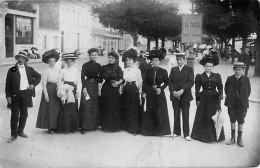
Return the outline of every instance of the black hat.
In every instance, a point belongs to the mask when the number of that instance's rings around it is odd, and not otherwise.
[[[134,60],[135,62],[137,59],[137,51],[134,49],[132,48],[128,50],[123,53],[123,61],[126,61],[126,58],[129,58]]]
[[[243,62],[235,62],[233,66],[233,70],[235,68],[245,68],[246,67]]]
[[[176,58],[185,58],[185,54],[183,53],[176,53]]]
[[[214,67],[215,66],[219,64],[219,57],[216,55],[205,54],[207,55],[203,56],[199,63],[204,66],[206,63],[213,63]]]
[[[62,56],[63,60],[70,59],[78,59],[79,57],[79,55],[78,54],[74,52],[75,53],[66,53],[62,54]]]
[[[56,62],[59,60],[60,56],[60,55],[58,51],[54,49],[47,51],[42,55],[42,60],[44,63],[48,63],[49,59],[51,58],[55,58]]]
[[[154,58],[158,58],[159,60],[163,59],[163,54],[161,50],[152,50],[150,51],[149,52],[149,56],[147,58],[151,60]]]
[[[90,55],[94,52],[98,52],[97,53],[100,51],[96,48],[90,48],[88,51],[89,56]]]
[[[28,62],[29,61],[28,52],[24,50],[20,50],[22,51],[18,51],[20,52],[16,55],[15,56],[16,61],[18,58],[18,56],[22,56],[22,57],[26,58],[26,62]]]

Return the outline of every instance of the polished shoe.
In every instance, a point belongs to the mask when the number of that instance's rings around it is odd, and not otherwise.
[[[29,138],[28,137],[24,132],[20,132],[19,134],[18,132],[18,136],[25,138]]]
[[[236,142],[234,137],[233,137],[225,144],[230,145],[231,145],[235,143]]]
[[[191,137],[190,136],[186,136],[185,138],[187,141],[191,141]]]
[[[7,143],[10,143],[17,139],[17,136],[11,136],[7,141]]]
[[[243,143],[242,139],[237,139],[237,142],[238,146],[243,147],[244,147],[244,143]]]
[[[180,135],[174,134],[173,133],[173,137],[178,137]]]
[[[82,128],[81,133],[82,135],[86,134],[87,131],[83,129]]]
[[[137,134],[137,132],[135,132],[134,131],[133,136],[136,136]]]

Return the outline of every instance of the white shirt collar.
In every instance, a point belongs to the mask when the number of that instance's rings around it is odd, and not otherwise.
[[[25,67],[24,63],[23,65],[16,64],[18,65],[18,68],[24,68]]]
[[[181,65],[183,66],[179,66],[179,70],[181,71],[185,64]]]

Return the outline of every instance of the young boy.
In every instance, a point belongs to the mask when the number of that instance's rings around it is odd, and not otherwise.
[[[170,98],[172,102],[172,105],[174,113],[174,126],[173,137],[176,137],[181,135],[180,115],[182,112],[183,126],[183,133],[186,140],[189,141],[191,140],[190,134],[189,123],[189,114],[190,102],[193,99],[191,89],[193,87],[194,83],[194,72],[192,68],[186,65],[185,64],[185,56],[183,53],[179,53],[177,54],[176,55],[176,59],[178,66],[173,67],[171,70],[169,78],[169,82]]]
[[[251,91],[251,87],[250,83],[249,78],[243,75],[245,68],[245,66],[243,62],[236,62],[238,63],[234,63],[234,65],[233,69],[235,73],[234,75],[228,77],[226,82],[225,85],[225,91],[226,97],[225,104],[228,108],[228,113],[230,118],[231,126],[231,138],[229,142],[227,142],[227,146],[235,143],[235,127],[236,120],[238,123],[238,132],[237,143],[240,147],[244,147],[244,145],[242,141],[242,136],[244,120],[247,112],[247,110],[249,107],[249,101],[248,99],[250,95]]]

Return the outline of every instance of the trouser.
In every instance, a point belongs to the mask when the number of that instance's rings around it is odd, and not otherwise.
[[[249,63],[247,63],[245,69],[245,76],[248,76],[249,67]]]
[[[174,129],[173,133],[177,135],[181,135],[180,117],[180,113],[182,112],[183,130],[184,137],[189,136],[189,114],[190,102],[184,101],[173,100],[172,103],[173,108],[174,112]]]
[[[28,97],[29,91],[27,90],[22,90],[24,91],[20,91],[19,94],[14,97],[12,97],[11,112],[11,119],[10,123],[11,129],[11,134],[12,136],[16,136],[19,134],[17,133],[23,132],[24,128],[25,128],[26,122],[28,115],[27,102],[28,104]],[[18,125],[19,122],[19,127]]]

